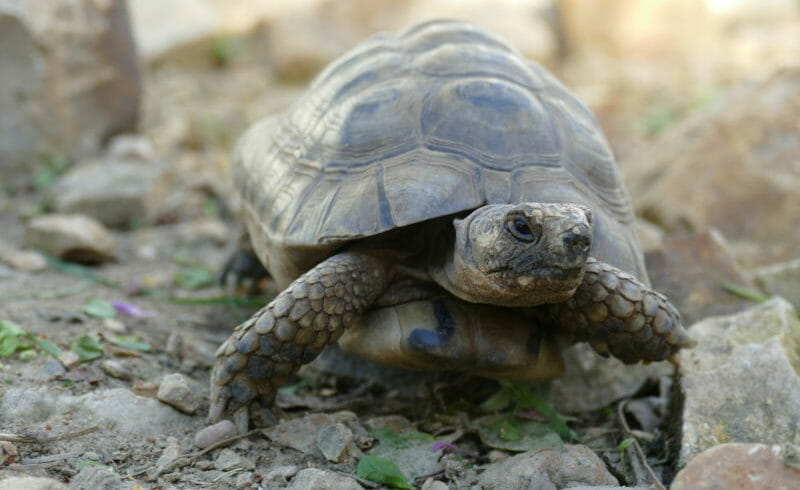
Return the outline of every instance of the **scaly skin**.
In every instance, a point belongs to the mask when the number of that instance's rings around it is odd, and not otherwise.
[[[249,408],[257,399],[265,409],[271,407],[277,390],[300,366],[313,360],[329,342],[335,342],[351,323],[355,315],[363,313],[388,286],[388,271],[383,261],[367,254],[344,252],[328,258],[298,278],[272,301],[235,329],[231,337],[217,350],[217,362],[211,376],[211,404],[209,415],[211,421],[218,421],[226,411],[234,412],[234,420],[241,432],[246,432],[250,416]]]
[[[549,320],[563,330],[568,331],[575,341],[587,341],[600,354],[606,356],[610,354],[627,363],[634,363],[638,361],[659,361],[669,358],[681,348],[692,347],[695,343],[681,324],[679,313],[666,297],[644,285],[636,278],[608,264],[589,258],[586,263],[584,278],[572,298],[564,302],[547,306]]]

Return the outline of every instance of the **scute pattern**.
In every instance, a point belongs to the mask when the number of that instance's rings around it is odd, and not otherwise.
[[[377,36],[331,65],[315,80],[310,91],[282,116],[253,128],[240,142],[234,167],[234,178],[243,196],[252,232],[262,235],[265,249],[257,250],[262,259],[285,262],[287,278],[296,277],[338,244],[403,226],[493,203],[529,201],[574,202],[592,207],[605,235],[595,237],[599,258],[647,280],[632,227],[632,212],[609,149],[591,112],[542,68],[527,61],[501,41],[457,21],[435,21],[415,27],[397,37]]]

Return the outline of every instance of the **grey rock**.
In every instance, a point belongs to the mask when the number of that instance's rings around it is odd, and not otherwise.
[[[565,413],[576,413],[600,409],[622,398],[628,397],[637,392],[648,378],[658,378],[671,375],[673,368],[668,362],[627,365],[614,358],[604,358],[598,355],[586,344],[576,344],[563,351],[565,370],[564,374],[551,383],[550,400],[556,409]]]
[[[696,456],[678,474],[670,486],[671,490],[715,489],[736,490],[746,490],[757,489],[772,490],[783,489],[788,490],[800,488],[800,468],[789,466],[788,461],[792,456],[788,453],[793,452],[796,459],[798,452],[798,447],[747,443],[728,443],[710,448]]]
[[[791,303],[796,309],[800,310],[800,259],[795,259],[790,261],[772,265],[757,269],[753,274],[758,284],[769,294],[782,297]]]
[[[488,465],[480,476],[479,483],[485,490],[519,488],[567,488],[579,486],[615,486],[619,484],[615,477],[610,473],[600,458],[587,447],[579,445],[565,445],[561,447],[523,453],[494,464]],[[534,480],[539,486],[529,486]]]
[[[124,479],[108,467],[92,465],[87,467],[82,470],[70,481],[69,490],[130,490],[137,486],[136,482]]]
[[[282,422],[265,430],[264,435],[269,439],[277,443],[297,450],[307,454],[323,456],[316,443],[318,433],[329,426],[339,423],[346,425],[354,434],[359,435],[365,432],[363,428],[357,425],[357,418],[352,412],[342,411],[334,414],[318,413],[307,415],[301,418]]]
[[[109,359],[103,361],[100,366],[105,373],[115,378],[123,380],[131,380],[134,376],[133,372],[122,361],[115,359]]]
[[[127,389],[118,388],[91,392],[80,396],[73,396],[55,392],[19,389],[10,389],[0,394],[0,426],[21,428],[31,427],[44,423],[50,423],[54,428],[59,428],[71,420],[91,421],[95,424],[113,424],[114,431],[107,431],[107,437],[116,439],[120,437],[156,438],[168,434],[181,434],[198,424],[193,418],[179,413],[153,399],[137,396]]]
[[[173,463],[181,454],[181,448],[177,438],[171,436],[168,437],[166,446],[157,460],[156,465],[160,473],[162,473],[170,470]]]
[[[676,430],[681,436],[678,466],[682,467],[699,453],[713,446],[726,442],[762,442],[770,444],[800,443],[800,375],[800,363],[797,352],[800,341],[800,322],[793,307],[780,297],[735,315],[709,318],[693,326],[691,331],[698,344],[694,349],[684,350],[679,354],[678,393],[682,409],[682,417]]]
[[[18,477],[14,476],[0,481],[0,490],[68,490],[68,487],[64,484],[58,481],[49,478],[35,477],[30,476]]]
[[[215,468],[221,471],[228,471],[237,468],[252,470],[256,467],[253,461],[245,457],[240,455],[234,450],[229,448],[225,448],[220,451],[214,462],[214,468]]]
[[[74,213],[90,216],[108,226],[115,228],[127,228],[139,220],[145,220],[148,215],[148,204],[159,174],[159,167],[138,161],[105,159],[81,164],[71,169],[59,179],[53,189],[53,205],[60,213]]]
[[[30,250],[20,250],[6,245],[0,242],[0,262],[4,262],[15,269],[27,272],[39,272],[47,268],[47,264],[43,256],[39,252]]]
[[[421,490],[449,490],[449,486],[445,483],[438,480],[434,480],[433,478],[429,478],[422,484]]]
[[[195,381],[180,373],[174,373],[164,376],[159,386],[158,391],[156,395],[157,399],[174,407],[188,414],[192,414],[196,412],[202,402],[199,386]]]
[[[19,176],[29,178],[31,171],[30,163],[49,155],[73,156],[97,149],[104,138],[120,131],[131,130],[136,126],[141,88],[135,49],[130,30],[125,2],[121,0],[104,1],[78,0],[62,3],[56,9],[49,0],[1,0],[0,7],[0,62],[4,76],[0,77],[0,161],[0,170],[5,178],[19,170]]]
[[[234,423],[229,420],[223,420],[215,424],[209,426],[197,432],[194,440],[195,446],[201,449],[204,449],[213,445],[223,440],[236,436],[238,432],[237,428]]]
[[[267,484],[270,483],[274,483],[278,485],[284,484],[298,473],[299,469],[296,465],[281,465],[270,468],[263,476],[263,482]]]
[[[40,378],[45,381],[50,381],[57,378],[62,375],[66,373],[65,367],[58,361],[54,359],[48,359],[42,366],[40,370]]]
[[[289,490],[363,490],[363,487],[357,483],[354,479],[341,475],[332,471],[313,468],[308,468],[301,471],[292,479],[291,484],[286,488]]]
[[[353,432],[345,425],[341,423],[336,423],[323,428],[317,432],[315,443],[318,448],[326,459],[333,462],[340,463],[357,456],[361,453],[356,446]]]
[[[97,263],[107,261],[114,257],[116,244],[115,239],[101,223],[87,216],[64,214],[49,214],[33,218],[26,227],[24,241],[27,246],[39,249],[51,255],[70,261],[85,263]]]

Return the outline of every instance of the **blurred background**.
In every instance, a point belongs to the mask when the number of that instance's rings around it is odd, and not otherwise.
[[[800,0],[317,0],[282,2],[267,0],[73,0],[0,0],[0,165],[7,194],[48,188],[74,165],[104,153],[113,135],[135,132],[153,157],[166,163],[169,171],[160,173],[140,221],[162,224],[199,214],[210,196],[220,199],[230,193],[223,175],[235,140],[250,123],[289,104],[325,65],[375,31],[397,31],[428,17],[462,18],[502,37],[528,57],[546,66],[595,111],[625,174],[638,214],[646,219],[641,233],[646,242],[660,239],[661,234],[714,228],[733,241],[738,261],[753,266],[789,259],[800,244],[800,232],[790,218],[800,210],[798,101],[800,97]]]

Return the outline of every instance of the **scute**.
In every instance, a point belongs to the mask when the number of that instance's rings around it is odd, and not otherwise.
[[[612,155],[591,112],[544,69],[527,61],[502,42],[461,22],[436,20],[416,27],[398,36],[375,36],[332,64],[313,82],[310,90],[282,115],[256,125],[240,140],[234,164],[234,179],[244,199],[247,222],[257,252],[279,283],[289,281],[346,241],[368,237],[394,228],[476,208],[487,203],[534,201],[545,202],[577,202],[595,209],[595,250],[602,259],[647,280],[632,226],[633,216]]]

